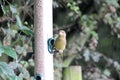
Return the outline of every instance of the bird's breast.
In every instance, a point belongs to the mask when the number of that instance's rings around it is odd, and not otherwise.
[[[56,38],[55,44],[55,48],[59,50],[64,50],[66,46],[66,39],[64,39],[58,38],[57,40]]]

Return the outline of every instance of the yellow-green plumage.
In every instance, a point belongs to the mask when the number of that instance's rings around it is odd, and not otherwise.
[[[66,35],[65,31],[61,30],[60,29],[59,34],[55,42],[55,48],[60,52],[58,53],[63,53],[64,50],[66,46]]]
[[[59,50],[64,50],[65,49],[66,41],[67,40],[60,38],[62,37],[58,37],[56,40],[55,44],[55,48]]]

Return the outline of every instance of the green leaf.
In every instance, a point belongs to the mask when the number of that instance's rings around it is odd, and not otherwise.
[[[3,52],[4,54],[4,49],[1,45],[0,48],[0,55],[1,57]]]
[[[1,3],[1,8],[4,14],[6,14],[6,10],[2,4]]]
[[[32,29],[31,31],[28,27],[24,26],[20,29],[27,35],[29,35],[33,34]]]
[[[109,77],[111,73],[110,74],[110,70],[106,69],[105,69],[103,73],[107,76]]]
[[[0,56],[2,56],[2,54],[4,51],[4,49],[3,49],[1,41],[0,42]]]
[[[115,7],[119,7],[119,5],[118,0],[105,0],[105,1],[107,4],[115,6]]]
[[[17,59],[17,55],[16,51],[12,48],[7,46],[2,47],[4,48],[4,53],[11,57],[15,59]]]
[[[17,10],[15,6],[14,5],[10,5],[10,9],[13,14],[16,14],[17,12]]]
[[[91,31],[91,35],[96,39],[98,40],[99,38],[98,39],[98,35],[95,31]]]
[[[13,76],[8,79],[9,80],[23,80],[23,78],[18,76]]]
[[[0,42],[0,46],[2,46],[1,40]]]
[[[23,25],[19,16],[20,15],[15,15],[17,22],[17,26],[18,24],[20,31],[21,29],[23,33],[24,32],[26,35],[30,35],[33,34],[32,30],[31,30],[27,27]]]
[[[71,5],[72,4],[68,3],[67,6],[70,7]]]
[[[4,62],[0,62],[0,76],[6,80],[6,78],[8,78],[12,76],[15,76],[15,74],[13,70],[13,68],[12,70],[8,64]]]
[[[20,29],[24,26],[23,25],[19,16],[20,15],[15,15],[15,17],[17,21],[17,25],[18,25]]]
[[[21,74],[22,72],[21,77],[22,77],[26,79],[30,77],[30,75],[26,68],[21,65],[19,65],[18,69],[20,72]]]
[[[12,32],[14,31],[10,28],[6,29],[7,34],[8,34],[13,37],[15,37],[15,32]]]
[[[23,26],[21,20],[19,16],[19,14],[17,14],[17,10],[15,6],[11,5],[10,4],[10,9],[11,11],[14,15],[17,21],[17,26],[18,24],[19,28],[23,28],[21,27]]]
[[[20,31],[21,29],[23,33],[24,32],[26,35],[30,35],[33,34],[32,30],[31,30],[27,27],[23,25],[19,16],[17,15],[15,15],[17,22],[18,27],[19,25]]]
[[[28,61],[30,66],[34,66],[35,64],[34,65],[34,60],[33,59],[29,59],[29,61]]]

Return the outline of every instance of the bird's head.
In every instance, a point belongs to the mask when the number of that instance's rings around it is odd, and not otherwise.
[[[66,32],[64,30],[60,30],[59,32],[59,36],[64,37],[66,37]]]

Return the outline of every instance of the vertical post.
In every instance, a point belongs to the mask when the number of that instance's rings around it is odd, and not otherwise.
[[[48,38],[52,37],[52,30],[53,32],[52,25],[52,0],[35,0],[34,9],[34,21],[35,31],[34,35],[35,43],[35,74],[40,74],[43,78],[43,80],[53,80],[53,55],[48,52],[47,42]],[[39,79],[35,79],[38,80],[42,80],[41,78],[37,78]]]
[[[69,66],[71,67],[66,67],[63,72],[64,76],[63,75],[63,80],[82,80],[82,73],[81,66]]]

